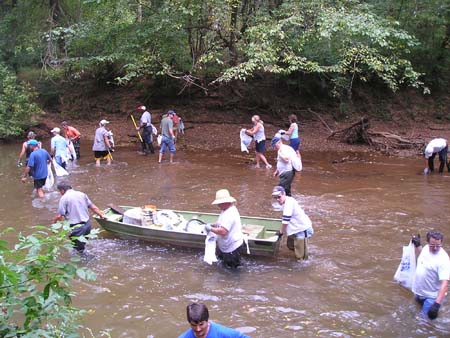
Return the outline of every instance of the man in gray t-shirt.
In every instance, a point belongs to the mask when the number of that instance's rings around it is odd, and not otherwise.
[[[161,163],[163,155],[166,151],[166,149],[169,149],[170,155],[170,163],[173,163],[173,159],[176,149],[174,143],[173,123],[172,119],[176,112],[170,110],[167,114],[161,121],[161,131],[162,137],[160,150],[159,154],[159,158],[158,162]]]
[[[73,229],[69,237],[71,238],[75,249],[80,252],[84,251],[85,245],[86,243],[78,240],[77,237],[88,235],[90,233],[91,227],[89,209],[102,218],[106,218],[103,213],[89,198],[85,193],[79,191],[73,190],[69,184],[65,183],[58,183],[57,188],[62,196],[59,202],[57,214],[53,219],[54,222],[64,219],[68,220]]]

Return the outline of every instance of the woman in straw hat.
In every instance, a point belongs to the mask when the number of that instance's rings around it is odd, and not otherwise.
[[[216,223],[205,225],[205,231],[212,231],[217,237],[217,245],[218,257],[222,260],[225,267],[236,269],[241,263],[240,250],[243,245],[243,237],[242,228],[239,211],[234,204],[237,201],[232,197],[227,189],[221,189],[216,192],[216,197],[212,204],[217,205],[222,210]]]

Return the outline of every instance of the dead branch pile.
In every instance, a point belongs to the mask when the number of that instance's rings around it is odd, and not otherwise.
[[[390,132],[386,132],[370,130],[370,122],[367,117],[363,117],[358,121],[347,127],[333,132],[328,137],[328,139],[334,138],[350,144],[366,144],[378,150],[390,153],[400,149],[422,150],[425,144],[425,140],[418,138],[415,139],[403,137]]]

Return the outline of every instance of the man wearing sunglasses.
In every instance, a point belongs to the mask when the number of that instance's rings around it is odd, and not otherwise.
[[[433,230],[427,233],[427,244],[422,248],[419,235],[413,237],[412,241],[420,253],[418,257],[414,284],[412,290],[416,296],[416,300],[422,307],[422,313],[432,319],[437,318],[439,310],[444,300],[448,287],[448,282],[450,278],[450,260],[448,255],[442,247],[443,234],[437,231]]]

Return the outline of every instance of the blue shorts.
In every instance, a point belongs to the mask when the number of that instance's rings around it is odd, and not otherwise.
[[[299,150],[300,146],[300,138],[292,138],[294,139],[290,139],[290,143],[289,144],[295,151]]]
[[[161,144],[160,153],[164,154],[166,152],[166,148],[169,148],[170,153],[172,153],[172,154],[176,152],[176,150],[175,146],[173,142],[173,139],[164,135],[162,137]]]
[[[266,149],[265,147],[265,143],[266,141],[264,140],[262,140],[258,142],[256,140],[255,143],[255,148],[256,152],[260,153],[264,153]]]

